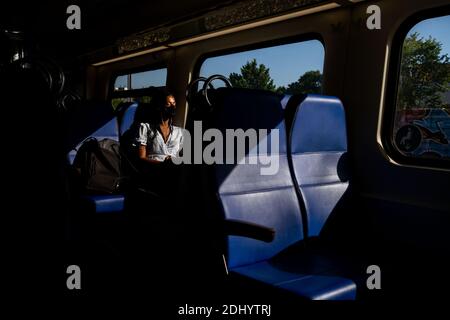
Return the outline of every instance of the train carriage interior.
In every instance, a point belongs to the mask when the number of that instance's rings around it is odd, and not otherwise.
[[[0,14],[0,72],[4,126],[4,170],[7,180],[4,207],[15,224],[4,223],[15,234],[7,249],[13,255],[8,265],[20,274],[11,278],[17,290],[28,293],[27,268],[39,262],[45,271],[44,286],[54,290],[46,281],[58,274],[54,291],[68,297],[153,297],[150,304],[168,306],[165,312],[177,315],[178,306],[218,304],[272,305],[288,305],[290,312],[301,314],[297,304],[318,300],[350,300],[365,304],[401,301],[443,302],[448,298],[450,245],[450,6],[449,0],[318,0],[92,1],[42,1],[27,5],[11,2]],[[149,156],[149,150],[167,153]],[[81,271],[81,280],[71,275]]]

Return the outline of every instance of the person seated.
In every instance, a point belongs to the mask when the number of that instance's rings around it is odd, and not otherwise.
[[[136,165],[137,173],[135,181],[135,185],[160,196],[166,196],[167,192],[174,184],[178,184],[181,169],[179,165],[173,164],[171,160],[178,156],[183,147],[183,129],[173,124],[173,120],[176,109],[176,102],[174,96],[170,93],[165,91],[161,91],[156,93],[149,104],[141,104],[136,111],[135,120],[136,123],[132,129],[134,132],[134,150],[137,154]]]
[[[138,147],[138,155],[141,160],[154,164],[159,164],[163,162],[169,162],[173,158],[177,157],[182,148],[183,140],[183,132],[182,128],[173,125],[173,120],[176,110],[176,102],[174,96],[167,92],[160,92],[152,98],[152,103],[150,104],[156,112],[146,117],[147,122],[141,122],[139,128],[136,140]]]

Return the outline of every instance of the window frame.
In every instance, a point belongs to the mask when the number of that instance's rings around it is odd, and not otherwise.
[[[384,108],[381,126],[381,136],[383,147],[388,156],[397,163],[401,165],[417,166],[423,168],[450,169],[450,159],[441,159],[423,158],[405,155],[395,146],[394,128],[397,109],[397,98],[399,90],[399,84],[403,49],[403,45],[407,35],[411,29],[421,22],[430,19],[442,17],[450,14],[450,5],[447,5],[425,10],[415,13],[403,21],[395,33],[391,45],[391,51],[387,79],[385,87],[386,93]]]
[[[224,49],[215,50],[202,54],[197,60],[194,66],[193,75],[194,75],[193,79],[199,78],[201,68],[203,64],[207,59],[239,53],[247,51],[269,48],[278,46],[291,44],[298,43],[315,40],[319,41],[322,45],[324,49],[323,69],[322,73],[323,77],[322,82],[322,87],[325,82],[325,68],[326,56],[327,52],[325,42],[321,34],[317,32],[313,32],[279,39],[264,41],[252,44],[243,45]],[[198,83],[197,88],[198,90]],[[323,91],[324,93],[324,86]]]

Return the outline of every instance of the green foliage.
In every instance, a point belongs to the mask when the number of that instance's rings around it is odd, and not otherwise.
[[[128,101],[129,98],[114,98],[111,100],[111,104],[114,110],[118,107],[120,103]]]
[[[150,103],[152,99],[152,97],[150,96],[143,96],[138,99],[138,100],[143,103]]]
[[[254,89],[261,89],[266,90],[275,91],[275,86],[269,72],[271,70],[263,64],[257,64],[256,59],[247,62],[240,70],[242,74],[232,73],[229,75],[229,79],[233,87],[247,88]]]
[[[430,37],[428,39],[420,38],[418,33],[414,33],[406,38],[403,47],[400,75],[400,80],[398,98],[398,108],[401,109],[415,108],[419,107],[424,108],[440,108],[445,106],[442,100],[443,93],[447,92],[450,88],[450,57],[446,54],[441,54],[442,48],[442,44],[434,38]]]
[[[323,77],[320,71],[316,70],[317,71],[308,71],[303,74],[299,79],[299,80],[288,85],[287,88],[282,87],[278,88],[277,92],[288,94],[318,94],[322,93],[322,81]]]
[[[152,98],[151,96],[144,96],[136,98],[134,97],[115,98],[111,99],[111,104],[114,110],[116,110],[118,106],[122,103],[136,101],[143,103],[151,103],[149,102],[153,99]]]
[[[256,59],[247,62],[240,70],[240,74],[232,73],[228,76],[233,87],[268,90],[282,94],[303,94],[314,93],[318,94],[322,92],[322,79],[323,77],[320,71],[308,71],[299,77],[298,81],[291,83],[286,87],[283,86],[276,88],[273,80],[270,75],[270,69],[263,64],[258,64]]]

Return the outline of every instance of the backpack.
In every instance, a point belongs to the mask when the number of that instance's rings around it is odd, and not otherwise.
[[[90,137],[83,142],[78,151],[74,160],[73,165],[77,172],[78,179],[80,190],[89,193],[113,194],[120,191],[122,178],[121,173],[121,155],[119,142],[106,138],[99,141],[96,138]]]

